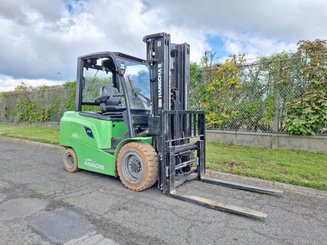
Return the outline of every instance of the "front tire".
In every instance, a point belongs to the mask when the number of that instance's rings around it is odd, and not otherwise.
[[[142,191],[149,188],[155,184],[158,178],[158,157],[156,152],[152,146],[148,144],[141,143],[135,142],[131,142],[123,146],[120,150],[117,159],[117,168],[120,179],[124,186],[131,190],[136,191]]]
[[[75,152],[72,148],[69,148],[65,150],[63,158],[64,166],[65,170],[71,173],[75,172],[79,170],[78,167],[78,160],[77,156]]]

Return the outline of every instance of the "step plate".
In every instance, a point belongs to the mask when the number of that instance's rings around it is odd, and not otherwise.
[[[170,195],[175,198],[202,206],[213,209],[230,213],[244,216],[256,219],[263,220],[267,218],[267,214],[257,211],[232,205],[225,204],[212,200],[196,196],[184,194],[177,192],[176,193],[176,190],[170,192]]]

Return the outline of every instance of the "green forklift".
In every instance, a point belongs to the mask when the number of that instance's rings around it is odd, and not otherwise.
[[[157,184],[158,189],[169,196],[210,208],[259,219],[267,218],[267,214],[245,208],[222,204],[215,201],[195,196],[186,195],[177,191],[177,187],[187,181],[196,180],[227,187],[268,194],[281,194],[281,191],[238,184],[205,177],[205,112],[188,109],[190,71],[190,46],[186,43],[179,44],[171,43],[170,35],[165,32],[145,36],[143,40],[146,45],[146,60],[118,52],[101,52],[85,55],[78,58],[77,70],[76,104],[75,111],[65,111],[60,123],[60,144],[65,147],[63,160],[65,169],[69,172],[75,172],[80,169],[118,177],[124,186],[133,191],[143,191]]]

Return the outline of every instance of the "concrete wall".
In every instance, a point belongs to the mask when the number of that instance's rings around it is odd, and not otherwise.
[[[60,124],[60,122],[36,122],[32,123],[28,122],[12,122],[7,120],[1,119],[0,120],[0,124],[12,125],[29,126],[43,127],[52,128],[59,128]]]
[[[284,149],[301,150],[306,151],[327,153],[327,136],[298,136],[283,134],[259,133],[244,132],[226,131],[211,130],[207,130],[206,135],[207,142],[217,142],[251,146],[271,148],[274,149]]]

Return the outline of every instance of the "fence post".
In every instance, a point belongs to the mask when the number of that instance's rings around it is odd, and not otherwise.
[[[273,149],[277,149],[279,148],[278,143],[278,136],[280,120],[279,115],[280,115],[279,108],[279,98],[280,100],[279,91],[278,82],[281,78],[281,71],[282,67],[281,60],[279,60],[278,66],[278,70],[277,77],[274,81],[275,102],[275,110],[272,130],[273,128],[272,137],[272,141],[271,148]]]
[[[278,92],[276,92],[275,103],[275,110],[273,122],[273,133],[277,134],[279,130],[279,97]]]

